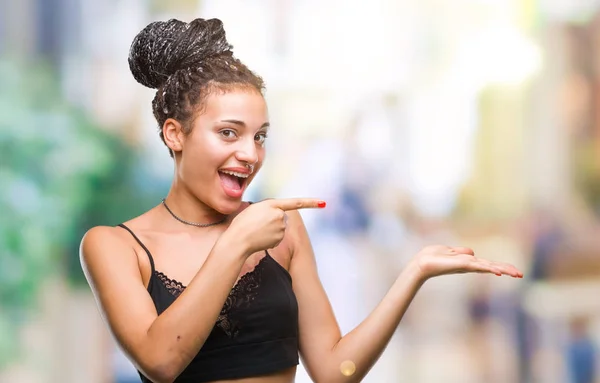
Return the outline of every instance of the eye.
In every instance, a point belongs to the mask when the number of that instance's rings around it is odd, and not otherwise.
[[[262,145],[263,144],[264,144],[268,136],[266,132],[260,132],[262,133],[257,133],[254,138],[256,142]]]
[[[225,129],[223,130],[222,130],[218,133],[220,134],[225,138],[232,139],[230,138],[235,138],[236,134],[236,132],[230,129]]]

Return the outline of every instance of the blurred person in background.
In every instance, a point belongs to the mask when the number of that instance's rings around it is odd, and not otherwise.
[[[588,318],[574,318],[570,324],[570,332],[566,350],[568,371],[573,383],[595,383],[597,376],[597,363],[598,355],[594,340],[590,335]]]
[[[138,370],[143,382],[293,382],[300,355],[311,378],[316,382],[360,381],[377,361],[419,288],[430,278],[441,275],[475,272],[522,277],[522,273],[512,265],[476,258],[469,247],[427,246],[408,263],[383,299],[364,321],[343,337],[318,276],[315,257],[298,208],[325,208],[325,202],[315,199],[267,200],[253,204],[242,200],[243,193],[263,164],[269,124],[262,80],[234,56],[220,20],[196,19],[189,23],[173,20],[148,24],[133,40],[129,57],[130,68],[138,83],[157,90],[152,105],[160,136],[174,159],[174,177],[171,189],[161,204],[118,227],[97,226],[88,231],[81,242],[81,264],[105,320],[116,340]]]

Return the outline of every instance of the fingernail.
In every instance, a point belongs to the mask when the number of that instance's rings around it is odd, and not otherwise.
[[[320,202],[318,202],[318,207],[321,208],[325,208],[326,206],[326,202],[322,201]]]

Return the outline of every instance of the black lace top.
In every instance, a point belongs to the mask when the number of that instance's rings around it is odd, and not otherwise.
[[[230,379],[237,379],[268,374],[298,365],[298,310],[296,298],[293,292],[291,275],[266,252],[264,256],[254,270],[242,276],[231,291],[224,305],[213,329],[200,351],[175,382],[180,383],[196,383]],[[147,288],[159,315],[170,306],[185,289],[183,284],[156,270],[152,256],[148,250],[129,228],[124,225],[118,225],[129,231],[146,252],[150,260],[152,274]],[[151,381],[140,373],[143,383]]]

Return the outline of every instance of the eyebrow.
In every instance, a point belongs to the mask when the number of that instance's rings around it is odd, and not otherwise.
[[[246,127],[246,125],[243,121],[232,119],[227,119],[225,120],[221,120],[221,122],[225,122],[230,123],[244,127]],[[270,123],[268,122],[266,122],[262,124],[261,128],[266,128],[270,127]]]

